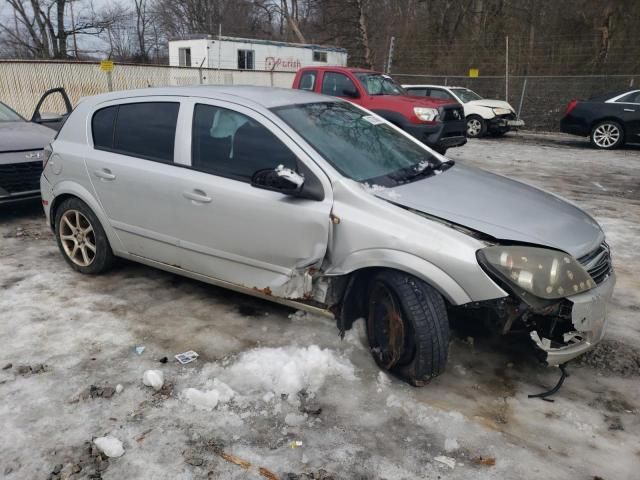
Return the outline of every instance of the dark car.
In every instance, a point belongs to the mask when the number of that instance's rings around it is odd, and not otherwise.
[[[52,140],[71,110],[70,102],[63,89],[54,89],[45,93],[39,102],[30,121],[25,119],[5,104],[0,101],[0,205],[40,198],[40,177],[42,170],[43,161],[46,155],[45,148]],[[41,113],[40,110],[46,98],[54,94],[63,95],[61,104],[66,109],[66,113],[59,114],[49,113]]]
[[[587,100],[572,100],[567,106],[564,116],[561,121],[561,131],[567,133],[590,138],[591,142],[595,147],[603,149],[612,149],[617,148],[627,143],[640,143],[640,89],[628,89],[622,91],[612,92],[596,95]]]

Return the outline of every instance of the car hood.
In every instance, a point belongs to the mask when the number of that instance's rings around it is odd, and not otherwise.
[[[56,133],[55,131],[37,124],[25,121],[18,121],[14,122],[0,122],[0,152],[27,150],[41,150],[52,141]]]
[[[376,195],[394,203],[483,233],[498,240],[542,245],[562,250],[578,258],[594,250],[605,239],[602,229],[592,217],[578,207],[559,197],[539,189],[505,177],[467,166],[457,165],[437,175],[429,177],[407,184],[378,191]]]
[[[503,108],[508,109],[513,111],[513,108],[508,102],[500,100],[481,99],[479,100],[473,100],[466,103],[465,105],[469,105],[485,107],[490,108]]]

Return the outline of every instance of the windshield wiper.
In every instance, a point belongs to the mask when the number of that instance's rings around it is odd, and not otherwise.
[[[435,165],[427,161],[423,161],[413,167],[413,171],[408,173],[402,177],[404,181],[410,181],[415,179],[421,176],[426,176],[431,174],[435,171],[445,171],[452,167],[456,163],[452,160],[448,160],[437,165]]]

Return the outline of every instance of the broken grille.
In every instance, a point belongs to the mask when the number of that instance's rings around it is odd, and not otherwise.
[[[608,278],[612,270],[612,265],[609,245],[603,242],[598,248],[577,260],[584,267],[596,283],[599,284]]]

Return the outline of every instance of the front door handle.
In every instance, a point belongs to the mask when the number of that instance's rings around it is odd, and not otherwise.
[[[116,176],[108,169],[104,168],[94,171],[94,174],[98,177],[104,180],[109,180],[107,181],[115,180]]]
[[[209,203],[212,201],[211,197],[207,196],[206,192],[199,189],[195,189],[192,191],[188,191],[183,193],[184,197],[194,202],[203,203]]]

